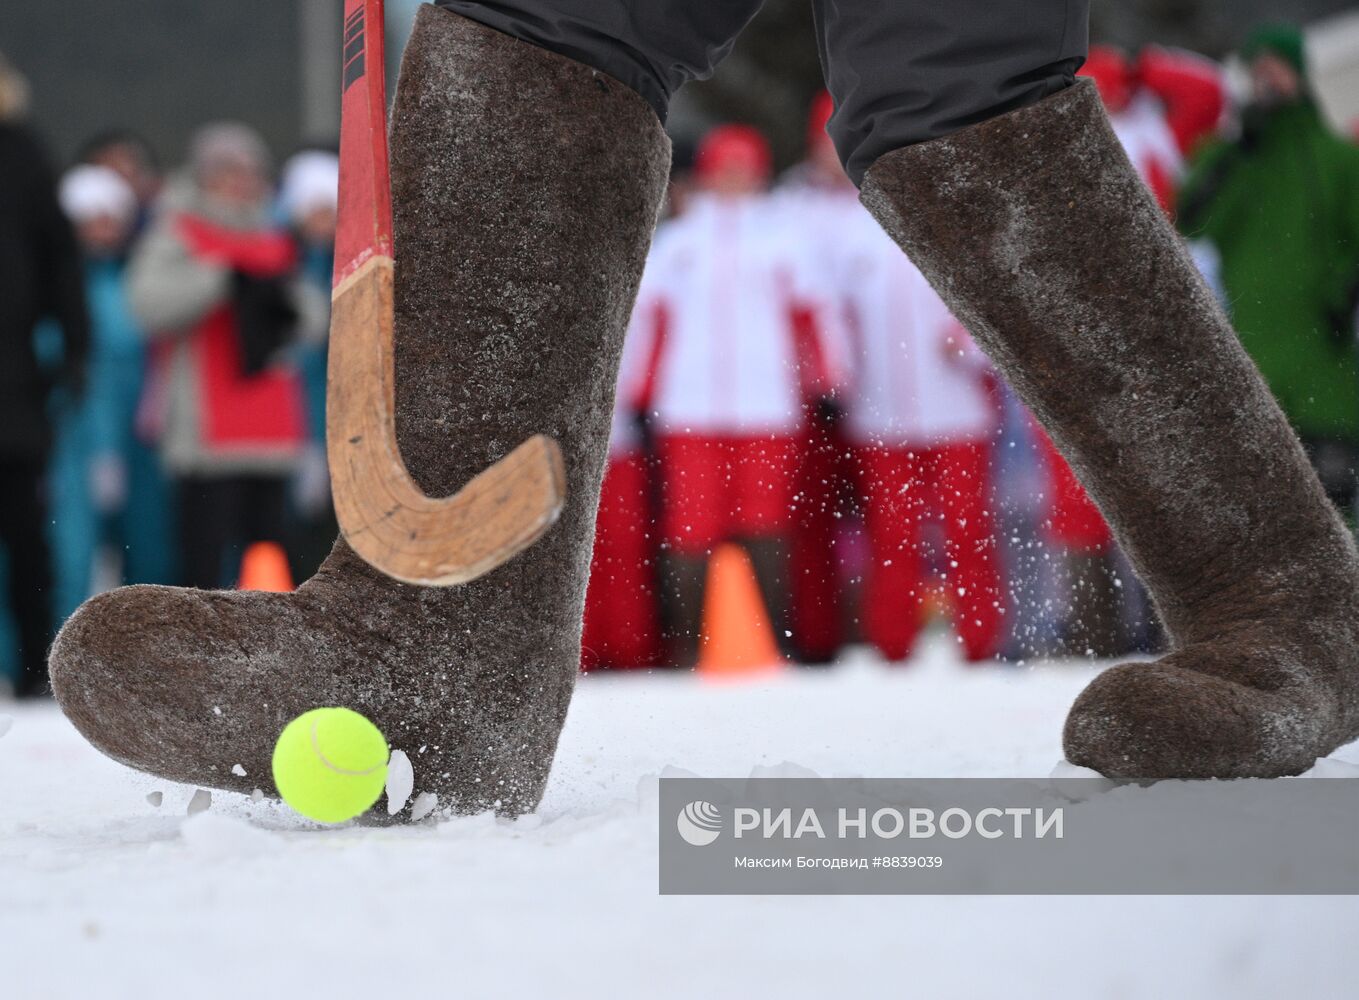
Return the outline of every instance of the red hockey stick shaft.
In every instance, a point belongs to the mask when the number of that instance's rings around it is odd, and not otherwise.
[[[386,125],[384,0],[345,0],[342,69],[342,109],[340,151],[340,192],[335,252],[334,284],[339,284],[372,256],[392,256],[392,221]]]

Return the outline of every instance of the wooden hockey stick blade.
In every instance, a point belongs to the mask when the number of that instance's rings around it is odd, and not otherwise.
[[[392,221],[386,128],[384,0],[345,0],[341,111],[340,182],[327,397],[327,446],[335,507],[342,534],[359,556],[380,571],[408,583],[437,586],[465,583],[498,566],[537,540],[559,515],[566,485],[559,447],[548,438],[535,437],[478,476],[452,497],[436,499],[426,496],[413,481],[402,460],[396,439],[393,347]]]
[[[389,256],[373,256],[334,288],[327,393],[327,446],[336,515],[346,541],[367,563],[402,582],[430,586],[464,584],[500,565],[537,541],[559,516],[565,497],[565,470],[559,446],[547,436],[534,436],[448,498],[428,498],[413,481],[401,458],[395,432],[393,344],[393,265]]]

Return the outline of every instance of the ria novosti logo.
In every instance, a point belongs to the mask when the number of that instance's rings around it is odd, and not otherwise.
[[[706,846],[711,844],[720,836],[722,825],[721,813],[717,807],[706,801],[698,800],[688,804],[681,809],[677,817],[677,829],[683,840],[691,846]]]

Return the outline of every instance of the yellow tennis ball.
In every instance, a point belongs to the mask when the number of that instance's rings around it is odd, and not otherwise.
[[[343,707],[314,708],[293,720],[283,730],[276,743],[272,759],[273,780],[283,800],[298,813],[322,823],[341,823],[365,813],[378,801],[385,787],[389,749],[381,731],[363,715]]]

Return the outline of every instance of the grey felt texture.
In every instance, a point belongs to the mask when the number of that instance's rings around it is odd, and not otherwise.
[[[1269,777],[1297,773],[1359,733],[1359,565],[1351,536],[1325,497],[1292,431],[1179,240],[1135,173],[1110,128],[1093,83],[1083,82],[1051,98],[952,135],[884,155],[869,169],[861,200],[919,267],[1042,422],[1104,513],[1149,589],[1173,642],[1173,652],[1155,663],[1120,665],[1100,675],[1077,700],[1065,725],[1067,759],[1119,778]]]
[[[316,576],[290,595],[130,587],[92,599],[62,629],[50,658],[56,695],[67,715],[93,744],[118,761],[173,780],[238,791],[273,790],[269,764],[273,742],[290,718],[319,705],[348,706],[369,716],[414,764],[416,790],[435,792],[444,808],[519,813],[535,807],[542,793],[579,666],[581,619],[621,343],[668,175],[669,143],[650,108],[636,93],[595,71],[434,7],[424,6],[404,57],[392,122],[396,265],[396,381],[398,439],[408,468],[427,493],[447,495],[534,433],[548,433],[562,445],[567,470],[568,500],[559,522],[535,547],[470,585],[444,589],[402,585],[370,569],[340,540]]]

